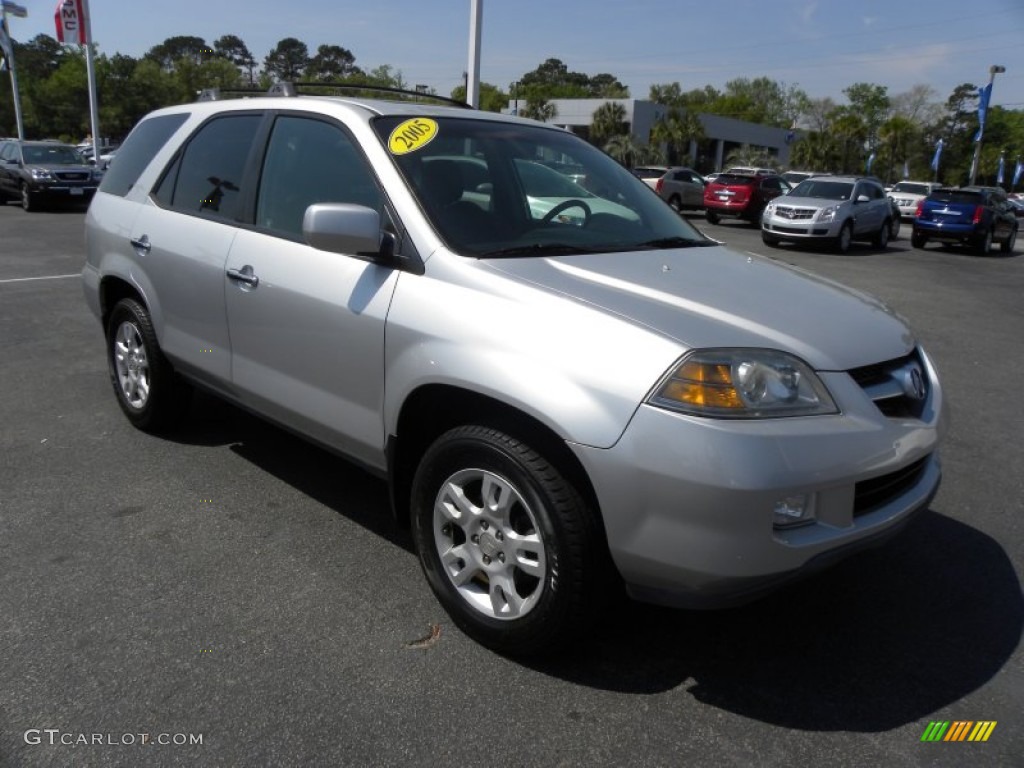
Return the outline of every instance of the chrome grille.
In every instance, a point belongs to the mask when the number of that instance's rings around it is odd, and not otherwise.
[[[775,214],[779,217],[793,220],[810,219],[814,216],[817,210],[812,208],[801,208],[790,206],[780,205],[776,205]]]
[[[54,173],[57,179],[64,181],[87,181],[90,177],[90,172],[83,172],[59,171]]]
[[[864,389],[866,393],[884,415],[891,418],[920,418],[930,395],[930,384],[925,367],[916,349],[910,354],[901,358],[850,370],[849,375]]]

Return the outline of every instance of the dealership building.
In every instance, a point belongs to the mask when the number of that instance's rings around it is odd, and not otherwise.
[[[757,124],[712,114],[698,114],[706,136],[701,142],[692,142],[688,155],[696,158],[695,164],[697,171],[706,172],[722,170],[724,158],[743,145],[766,150],[772,155],[780,168],[788,168],[790,144],[794,136],[792,130]],[[657,122],[670,111],[670,107],[647,100],[626,99],[554,99],[549,101],[556,109],[556,115],[548,122],[587,138],[595,110],[609,102],[622,105],[630,133],[639,145],[649,144],[651,131]],[[510,100],[506,112],[514,114],[525,105],[525,101]]]

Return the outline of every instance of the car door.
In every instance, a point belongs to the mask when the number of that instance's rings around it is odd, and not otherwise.
[[[681,171],[676,175],[680,182],[683,202],[685,207],[690,208],[699,208],[703,206],[704,184],[702,179],[696,174],[690,171]]]
[[[855,187],[853,195],[854,229],[857,236],[865,235],[877,232],[883,224],[886,214],[892,210],[883,188],[879,185],[868,182],[858,182]],[[866,196],[868,200],[861,200],[861,196]]]
[[[17,156],[16,152],[17,146],[14,142],[7,142],[0,146],[0,192],[3,196],[12,197],[18,192],[17,186],[14,182],[16,178],[17,164],[12,164],[12,160],[16,163]]]
[[[243,209],[243,181],[254,139],[264,116],[260,112],[222,115],[205,123],[189,138],[152,191],[150,204],[144,205],[132,225],[130,241],[138,267],[139,279],[152,313],[163,351],[183,370],[219,389],[230,383],[230,343],[226,319],[224,269],[229,250],[239,230],[239,218]]]
[[[275,420],[371,465],[380,466],[383,446],[384,344],[385,319],[399,272],[354,257],[314,249],[301,239],[302,219],[307,206],[319,202],[357,203],[383,211],[383,196],[370,167],[354,139],[337,123],[307,115],[281,114],[276,117],[267,144],[255,206],[254,228],[240,232],[231,245],[226,272],[226,305],[231,338],[233,385],[242,402]]]

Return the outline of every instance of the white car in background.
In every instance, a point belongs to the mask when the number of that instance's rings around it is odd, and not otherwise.
[[[934,190],[940,186],[939,183],[915,181],[901,181],[894,185],[888,194],[895,202],[899,209],[901,218],[912,220],[915,216],[918,204]]]

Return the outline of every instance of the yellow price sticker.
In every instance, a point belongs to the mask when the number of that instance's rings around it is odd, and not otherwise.
[[[388,143],[389,151],[395,155],[403,155],[422,148],[438,135],[438,124],[432,119],[419,117],[404,121],[391,132]]]

